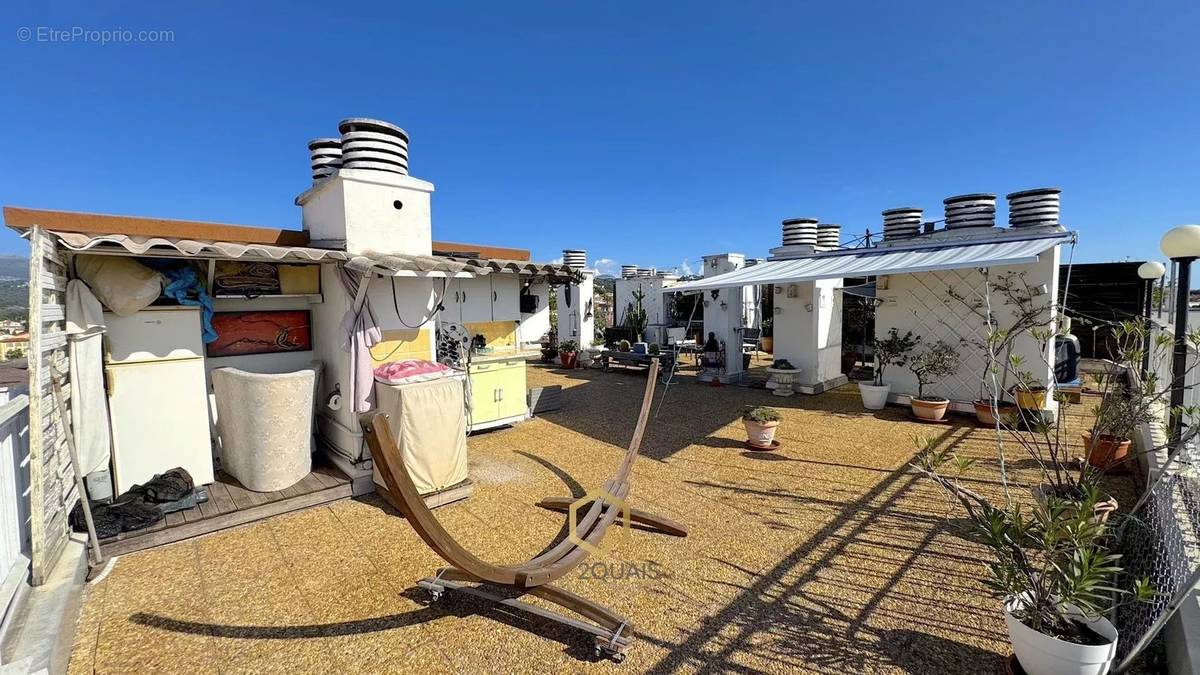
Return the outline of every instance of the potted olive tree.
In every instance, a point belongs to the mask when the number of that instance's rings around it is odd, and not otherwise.
[[[908,359],[908,367],[918,381],[918,395],[912,398],[910,403],[913,414],[920,419],[932,421],[939,421],[943,419],[948,408],[949,399],[926,394],[924,389],[957,372],[960,366],[959,354],[953,346],[943,340],[939,340]]]
[[[767,317],[762,320],[761,326],[760,343],[762,351],[769,353],[773,353],[773,317]]]
[[[875,358],[874,378],[872,382],[859,382],[859,388],[864,407],[873,410],[884,409],[890,389],[890,384],[885,384],[883,378],[886,368],[891,365],[904,366],[909,354],[921,339],[910,331],[901,337],[894,326],[883,340],[874,339],[872,344]]]
[[[743,422],[748,438],[748,444],[755,449],[773,449],[776,445],[774,441],[776,430],[782,418],[777,409],[764,406],[757,406],[747,409],[742,417]]]

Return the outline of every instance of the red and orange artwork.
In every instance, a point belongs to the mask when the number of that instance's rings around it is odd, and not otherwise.
[[[219,312],[214,315],[213,326],[219,338],[206,346],[206,353],[209,358],[269,353],[307,351],[312,349],[310,326],[312,314],[306,310]]]

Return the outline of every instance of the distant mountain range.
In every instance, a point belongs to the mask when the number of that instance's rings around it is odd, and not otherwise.
[[[27,257],[14,255],[0,255],[0,279],[17,278],[15,279],[27,280],[29,271],[29,260]]]
[[[0,319],[24,319],[28,311],[28,287],[29,261],[27,257],[11,255],[0,255]]]

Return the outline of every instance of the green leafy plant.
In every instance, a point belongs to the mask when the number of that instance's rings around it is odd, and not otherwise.
[[[765,317],[761,323],[761,337],[773,337],[773,317]]]
[[[1044,495],[1031,509],[1013,502],[1001,509],[961,483],[974,461],[937,449],[934,440],[921,439],[922,450],[914,465],[958,500],[967,512],[973,537],[988,548],[994,560],[987,564],[988,576],[985,582],[994,595],[1013,603],[1013,615],[1032,629],[1073,643],[1094,644],[1097,638],[1071,610],[1072,605],[1087,618],[1102,616],[1119,604],[1150,600],[1156,595],[1147,578],[1135,582],[1128,588],[1117,588],[1117,580],[1122,571],[1118,555],[1110,551],[1111,538],[1106,520],[1107,500],[1099,484],[1098,472],[1088,472],[1076,498],[1070,499],[1051,494]]]
[[[618,342],[618,351],[623,352],[629,352],[632,346],[629,340],[623,339]]]
[[[957,351],[953,346],[941,339],[921,351],[908,358],[908,367],[918,381],[918,400],[927,400],[924,393],[925,387],[936,383],[957,372],[961,364],[961,360]]]
[[[921,340],[920,336],[915,336],[911,331],[907,331],[903,336],[899,335],[898,330],[893,326],[884,339],[873,339],[872,344],[876,363],[873,384],[877,386],[882,386],[884,372],[889,365],[902,366],[906,364],[908,356]]]
[[[756,406],[746,410],[743,414],[742,420],[762,424],[781,421],[782,417],[778,410],[765,406]]]
[[[625,327],[631,331],[634,337],[635,341],[639,342],[643,341],[644,332],[648,324],[648,320],[647,313],[644,307],[643,302],[646,293],[640,288],[636,288],[632,293],[635,302],[628,303],[625,314],[624,321]]]
[[[661,353],[661,348],[659,344],[653,343],[648,346],[648,353],[652,355],[657,355]]]
[[[568,340],[561,343],[558,348],[560,353],[574,353],[578,351],[579,347],[578,343],[573,340]]]

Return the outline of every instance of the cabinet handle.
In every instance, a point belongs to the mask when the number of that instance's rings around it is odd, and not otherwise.
[[[499,390],[494,388],[493,393],[493,401],[498,403],[499,399]]]
[[[502,388],[497,390],[498,394],[498,399],[499,401],[503,401],[503,392],[504,390]]]
[[[498,295],[496,291],[493,291],[493,298],[494,302],[498,301]]]

